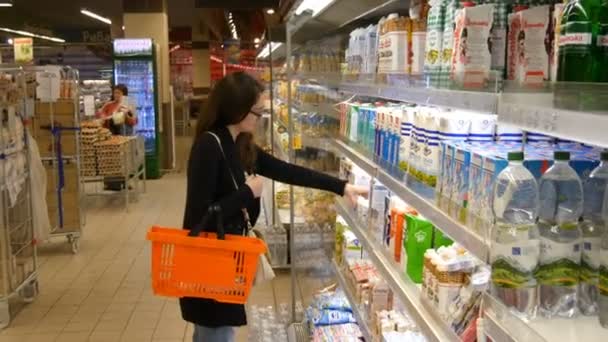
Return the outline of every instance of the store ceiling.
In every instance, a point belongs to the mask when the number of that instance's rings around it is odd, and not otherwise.
[[[169,23],[171,27],[198,26],[214,26],[209,28],[222,36],[214,39],[227,38],[231,36],[223,13],[225,9],[231,9],[235,18],[237,29],[242,40],[247,41],[261,36],[265,30],[267,24],[273,26],[279,23],[281,19],[296,0],[166,0],[169,17]],[[0,8],[0,18],[1,26],[16,29],[33,30],[41,33],[65,30],[108,29],[108,25],[81,14],[80,9],[85,8],[110,19],[116,23],[122,23],[123,0],[17,0],[12,8]],[[278,10],[276,14],[271,16],[265,14],[265,9],[272,7]],[[210,17],[214,20],[204,20]]]

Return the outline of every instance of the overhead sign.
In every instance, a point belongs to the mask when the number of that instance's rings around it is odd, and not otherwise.
[[[240,40],[236,40],[232,39],[234,40],[228,40],[224,41],[224,51],[226,63],[231,64],[240,64],[241,57]]]
[[[14,59],[16,63],[23,64],[29,63],[33,61],[33,38],[13,38],[14,55]]]
[[[113,44],[114,52],[114,56],[152,56],[153,52],[153,46],[152,39],[115,39]]]

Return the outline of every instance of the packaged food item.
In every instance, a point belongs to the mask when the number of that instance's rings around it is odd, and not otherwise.
[[[455,151],[454,162],[454,174],[455,176],[453,180],[455,182],[453,190],[452,199],[455,209],[453,213],[459,221],[464,222],[466,221],[468,202],[469,174],[470,166],[470,160],[471,154],[470,150],[464,149],[459,149]]]
[[[340,311],[336,310],[321,310],[313,308],[308,308],[307,313],[307,317],[310,322],[315,326],[319,326],[336,325],[350,323],[356,323],[356,320],[351,312]]]
[[[526,86],[533,86],[537,87],[542,86],[544,81],[549,80],[549,56],[546,46],[546,38],[548,35],[550,6],[546,5],[544,6],[538,6],[515,13],[510,15],[510,23],[509,58],[515,60],[510,60],[511,76],[519,85]]]
[[[454,34],[454,49],[452,55],[452,78],[457,85],[469,88],[482,88],[488,83],[492,59],[490,52],[490,32],[493,21],[493,15],[494,7],[491,5],[478,5],[476,6],[472,3],[464,3],[465,7],[456,14],[456,24]]]
[[[499,0],[482,0],[477,2],[480,4],[490,4],[495,8],[493,9],[494,17],[490,35],[491,35],[490,51],[492,56],[491,66],[492,74],[489,79],[495,79],[499,81],[505,76],[506,68],[507,33],[508,23],[508,8],[509,4],[505,1]]]
[[[420,217],[410,215],[406,215],[407,233],[406,247],[407,257],[406,271],[409,277],[416,283],[422,283],[422,270],[424,257],[424,253],[430,248],[432,247],[433,235],[433,231],[434,227],[432,223]]]
[[[338,290],[334,292],[323,292],[318,294],[314,296],[313,303],[319,310],[333,310],[347,312],[352,312],[351,306],[343,292]]]
[[[427,24],[428,6],[425,1],[421,1],[415,6],[410,8],[410,17],[412,20],[411,54],[411,75],[422,75],[424,71],[425,59],[425,53],[427,34]]]
[[[440,85],[445,88],[451,84],[450,80],[452,69],[452,58],[454,51],[454,41],[455,19],[457,10],[460,8],[460,1],[456,0],[445,0],[445,11],[443,29],[441,55],[440,54],[441,60]]]
[[[558,54],[561,31],[562,17],[565,4],[561,3],[554,4],[551,19],[552,20],[551,24],[552,40],[550,58],[550,78],[552,82],[558,81],[557,80],[558,60],[559,62]]]
[[[599,9],[598,22],[597,45],[596,70],[596,82],[608,82],[608,73],[604,71],[608,70],[608,2],[603,1]]]
[[[439,86],[439,77],[441,70],[441,61],[442,45],[444,26],[445,5],[443,0],[430,0],[429,3],[430,8],[427,17],[427,25],[424,67],[424,71],[432,86]]]
[[[484,114],[471,113],[469,116],[471,124],[469,132],[468,140],[478,142],[492,142],[494,139],[497,117],[496,115]]]
[[[379,41],[378,50],[379,59],[378,64],[378,73],[410,73],[410,55],[409,36],[411,33],[411,22],[409,18],[405,17],[401,17],[397,14],[390,14],[383,24],[382,33]]]

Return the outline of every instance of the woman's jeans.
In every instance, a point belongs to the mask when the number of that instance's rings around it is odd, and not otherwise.
[[[194,329],[193,342],[234,342],[235,336],[235,328],[231,326],[226,326],[214,328],[204,327],[205,326],[194,325]]]

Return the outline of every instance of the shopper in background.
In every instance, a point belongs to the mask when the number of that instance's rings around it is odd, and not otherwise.
[[[199,119],[194,142],[190,154],[187,176],[187,195],[184,222],[184,229],[190,229],[199,224],[211,204],[220,205],[226,234],[245,235],[247,227],[246,218],[254,225],[260,213],[260,197],[265,177],[285,183],[330,191],[345,197],[354,204],[358,195],[367,196],[366,188],[353,186],[342,180],[309,169],[284,162],[266,153],[253,143],[253,134],[264,107],[263,87],[256,79],[244,72],[236,72],[225,77],[216,84],[211,93],[205,109]],[[193,342],[234,342],[235,327],[246,325],[245,305],[221,303],[213,300],[197,298],[181,298],[180,303],[183,319],[195,324]],[[214,219],[206,227],[202,227],[204,231],[213,231],[217,228]],[[206,267],[205,260],[199,260],[200,268]]]
[[[104,127],[108,128],[115,135],[133,135],[134,126],[137,124],[137,118],[135,110],[131,104],[129,104],[127,99],[128,93],[128,88],[123,84],[118,84],[113,87],[112,92],[112,99],[103,106],[97,114],[97,117],[104,120]]]
[[[103,106],[97,114],[98,118],[103,120],[103,126],[109,129],[113,135],[133,135],[134,127],[137,123],[137,118],[134,107],[127,101],[128,89],[124,84],[116,84],[112,90],[112,99]],[[105,190],[122,191],[125,185],[124,177],[112,177],[112,179],[104,179]]]

